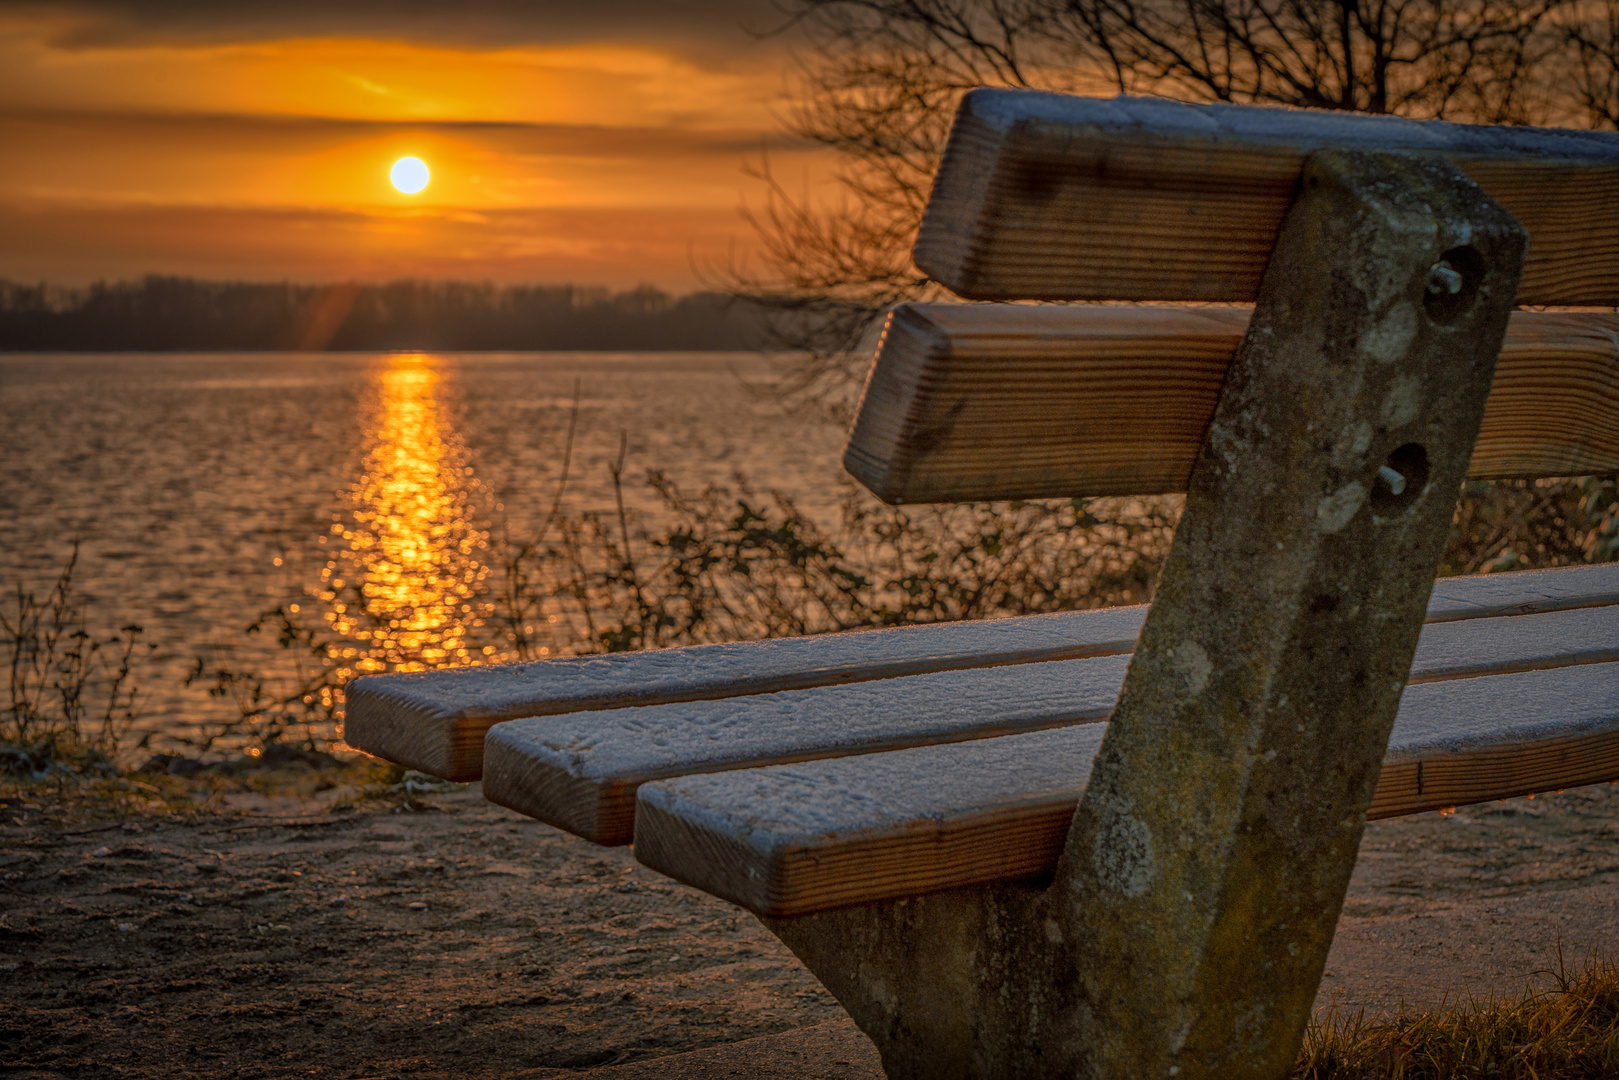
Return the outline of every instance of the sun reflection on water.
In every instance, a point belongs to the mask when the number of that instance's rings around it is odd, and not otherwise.
[[[339,675],[412,670],[481,663],[495,650],[472,640],[490,612],[482,583],[489,569],[479,560],[487,545],[487,533],[479,526],[472,501],[477,485],[465,451],[445,416],[443,361],[425,354],[394,355],[376,377],[374,419],[369,429],[362,476],[350,489],[348,514],[333,522],[332,533],[343,541],[323,570],[318,591],[330,629],[342,639]]]

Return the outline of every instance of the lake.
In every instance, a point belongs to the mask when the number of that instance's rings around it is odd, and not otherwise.
[[[611,466],[624,446],[627,501],[635,512],[656,521],[659,504],[639,478],[656,467],[689,490],[743,473],[756,488],[786,491],[817,519],[834,517],[843,433],[810,408],[788,409],[757,388],[772,372],[770,360],[746,354],[10,354],[0,359],[0,585],[48,591],[76,537],[82,545],[75,584],[98,634],[135,621],[157,647],[144,669],[145,729],[171,732],[231,716],[232,706],[182,682],[197,660],[241,668],[286,663],[270,636],[243,633],[260,612],[286,602],[307,603],[325,575],[344,572],[328,550],[341,546],[425,613],[449,660],[466,642],[456,624],[457,598],[488,572],[479,542],[483,529],[506,522],[513,536],[525,536],[545,518],[556,490],[577,388],[577,424],[567,497],[573,509],[612,508]]]

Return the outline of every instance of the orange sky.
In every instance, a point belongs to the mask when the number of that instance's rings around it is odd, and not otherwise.
[[[779,121],[790,85],[784,43],[745,32],[769,26],[770,8],[753,0],[605,0],[597,5],[530,3],[261,5],[249,16],[212,3],[11,4],[0,8],[0,278],[75,283],[155,272],[255,280],[426,276],[629,286],[646,281],[677,292],[699,287],[700,268],[748,252],[752,237],[737,208],[761,197],[741,166],[768,142],[774,170],[796,188],[825,174],[822,160],[781,133]],[[419,196],[402,195],[389,184],[388,168],[404,154],[427,161],[433,181]]]

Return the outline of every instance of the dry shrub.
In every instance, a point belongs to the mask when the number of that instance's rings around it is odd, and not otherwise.
[[[1607,562],[1619,557],[1619,486],[1613,476],[1525,481],[1470,482],[1463,486],[1441,570],[1441,576]]]
[[[713,485],[692,496],[659,472],[647,480],[671,526],[649,531],[624,505],[619,471],[614,474],[620,496],[615,513],[554,513],[542,540],[517,547],[498,546],[506,589],[497,603],[497,621],[507,627],[507,650],[521,658],[805,635],[863,627],[892,626],[1103,606],[1148,601],[1178,514],[1178,499],[1072,500],[903,508],[883,506],[850,484],[841,502],[839,525],[828,531],[781,492],[756,493],[738,476],[733,486]]]
[[[616,512],[572,512],[558,499],[541,536],[521,546],[502,539],[491,547],[504,591],[494,600],[501,655],[520,659],[811,634],[855,628],[995,617],[1148,602],[1171,541],[1181,502],[1178,498],[1066,500],[888,507],[849,482],[835,527],[822,527],[782,492],[756,493],[742,477],[691,495],[656,470],[646,480],[670,526],[651,531],[624,505],[621,461],[613,478],[619,496]],[[1458,504],[1441,576],[1612,561],[1619,553],[1619,502],[1613,477],[1467,484]]]

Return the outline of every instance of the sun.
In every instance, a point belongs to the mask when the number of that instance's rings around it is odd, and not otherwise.
[[[412,156],[401,158],[393,164],[390,175],[393,185],[401,192],[407,194],[416,194],[427,186],[430,176],[427,166],[421,159]]]

